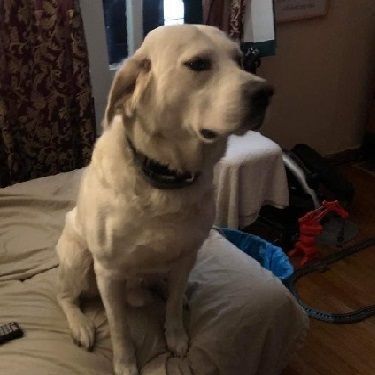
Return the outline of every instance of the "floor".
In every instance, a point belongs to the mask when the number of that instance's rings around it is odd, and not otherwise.
[[[305,346],[299,353],[297,357],[282,374],[287,375],[375,375],[375,316],[357,324],[343,325],[337,325],[311,320],[310,330]],[[338,263],[330,270],[323,273],[315,273],[307,276],[300,280],[298,289],[305,302],[314,307],[333,312],[346,312],[367,305],[375,304],[375,247],[371,247]],[[360,232],[353,242],[375,235],[375,175],[352,166],[347,166],[342,168],[344,175],[354,184],[356,191],[356,196],[350,211],[350,219],[359,226]],[[332,250],[325,248],[321,253],[326,254]]]

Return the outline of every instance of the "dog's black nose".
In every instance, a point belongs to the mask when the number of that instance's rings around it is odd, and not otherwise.
[[[273,87],[269,84],[265,82],[252,82],[247,90],[249,94],[252,108],[255,110],[261,110],[266,108],[270,102],[270,100],[274,93]]]

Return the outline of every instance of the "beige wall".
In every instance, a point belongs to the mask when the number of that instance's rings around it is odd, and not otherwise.
[[[285,147],[291,147],[297,143],[306,143],[324,154],[334,153],[360,145],[365,126],[370,93],[374,70],[375,30],[375,0],[330,0],[330,8],[327,16],[319,19],[305,20],[277,25],[277,41],[278,45],[276,56],[263,59],[259,74],[274,84],[276,92],[271,111],[262,132]]]

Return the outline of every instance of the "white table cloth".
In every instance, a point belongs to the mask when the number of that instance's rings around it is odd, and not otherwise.
[[[243,228],[255,221],[262,206],[267,204],[277,207],[283,207],[288,206],[289,200],[288,187],[285,169],[283,165],[281,147],[258,132],[251,131],[242,136],[233,135],[229,139],[227,152],[218,164],[215,170],[216,200],[216,216],[215,225],[232,228]]]

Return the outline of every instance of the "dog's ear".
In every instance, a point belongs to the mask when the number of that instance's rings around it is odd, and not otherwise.
[[[120,69],[116,72],[109,95],[104,120],[104,127],[109,127],[118,109],[123,110],[126,116],[131,117],[134,113],[137,104],[147,86],[150,79],[151,62],[148,58],[132,57],[124,62]]]

